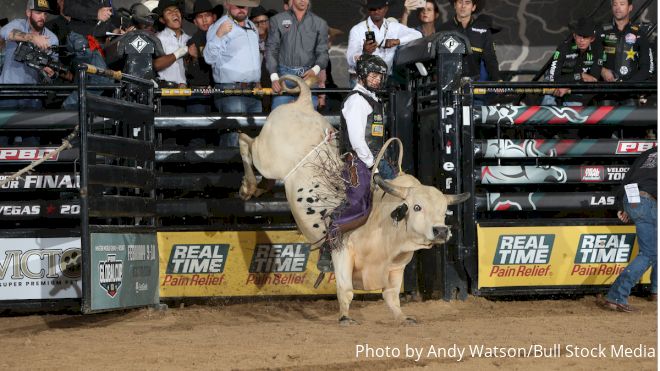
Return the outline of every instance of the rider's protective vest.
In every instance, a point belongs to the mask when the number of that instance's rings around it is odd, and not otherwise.
[[[371,113],[367,118],[365,125],[365,139],[368,146],[374,157],[378,154],[384,143],[385,139],[385,123],[384,108],[382,103],[359,91],[353,91],[347,95],[342,104],[342,111],[347,100],[354,94],[359,94],[368,102],[372,109]],[[348,134],[348,130],[345,117],[342,113],[341,118],[341,131],[339,148],[341,153],[345,153],[353,151]]]

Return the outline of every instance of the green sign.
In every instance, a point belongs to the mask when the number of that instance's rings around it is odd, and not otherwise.
[[[92,294],[90,308],[93,311],[141,306],[159,303],[159,265],[156,234],[134,234],[92,233],[91,238],[92,261],[91,266],[91,286]]]

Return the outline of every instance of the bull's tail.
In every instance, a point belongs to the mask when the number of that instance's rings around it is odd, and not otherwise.
[[[312,78],[305,80],[297,76],[293,75],[285,75],[280,78],[283,80],[293,82],[298,86],[295,88],[288,88],[286,84],[282,83],[282,91],[289,93],[299,93],[299,98],[294,102],[301,105],[313,107],[312,95],[311,94],[310,86],[316,83],[316,78]]]

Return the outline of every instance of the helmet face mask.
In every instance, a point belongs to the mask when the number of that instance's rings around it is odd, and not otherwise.
[[[357,62],[356,67],[356,71],[358,79],[364,87],[371,91],[376,91],[384,88],[387,77],[387,65],[380,57],[373,55],[363,54]]]

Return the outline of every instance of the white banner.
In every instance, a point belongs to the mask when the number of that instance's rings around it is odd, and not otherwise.
[[[81,275],[82,258],[81,253],[81,238],[0,238],[0,300],[81,298],[82,294]]]

